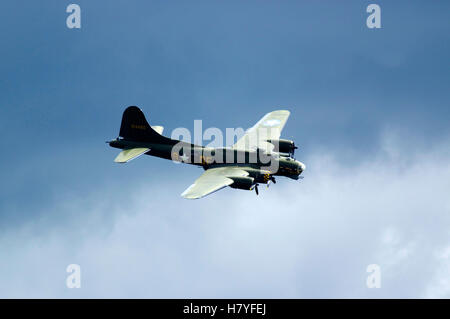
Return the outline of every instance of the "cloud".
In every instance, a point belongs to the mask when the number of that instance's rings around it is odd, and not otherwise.
[[[435,252],[432,262],[436,265],[436,269],[434,273],[433,277],[427,286],[424,295],[425,298],[449,298],[450,294],[450,245],[446,247]]]
[[[279,298],[313,297],[335,298],[450,297],[449,273],[450,185],[449,138],[438,145],[428,145],[401,138],[398,134],[389,133],[382,137],[378,154],[369,160],[349,165],[334,154],[318,149],[302,160],[308,165],[304,180],[298,182],[280,178],[267,190],[261,189],[259,198],[252,192],[227,189],[197,201],[184,200],[178,196],[196,176],[146,181],[131,185],[95,185],[89,196],[82,198],[68,191],[46,207],[39,208],[40,214],[19,226],[6,228],[0,236],[0,297],[54,297],[63,298],[94,297],[211,297],[256,297]],[[65,286],[67,265],[73,263],[81,265],[81,289],[69,289]],[[379,264],[382,283],[380,290],[366,288],[367,268],[368,264]]]

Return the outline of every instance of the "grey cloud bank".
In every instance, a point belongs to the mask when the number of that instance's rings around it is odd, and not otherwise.
[[[332,153],[315,149],[305,160],[308,170],[303,181],[297,183],[281,179],[257,197],[251,192],[225,190],[198,201],[185,201],[178,194],[187,186],[190,178],[175,182],[146,181],[126,190],[104,185],[94,188],[89,196],[81,199],[68,192],[47,206],[40,208],[40,214],[19,226],[7,229],[0,235],[0,297],[56,297],[60,298],[85,297],[287,297],[339,297],[386,298],[399,297],[450,297],[450,198],[450,138],[441,143],[427,146],[417,143],[415,148],[395,134],[389,133],[382,138],[379,151],[373,159],[348,167]],[[81,289],[68,289],[65,284],[67,265],[72,263],[81,265]],[[368,289],[366,285],[368,264],[378,264],[381,268],[381,289]],[[178,180],[171,173],[172,164],[168,162],[166,168],[168,180]],[[200,171],[193,170],[191,180]]]

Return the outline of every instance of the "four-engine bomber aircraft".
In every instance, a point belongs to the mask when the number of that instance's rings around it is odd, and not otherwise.
[[[297,180],[305,169],[305,165],[293,158],[296,147],[293,141],[280,139],[281,132],[291,112],[284,110],[277,110],[267,114],[251,128],[231,147],[219,148],[210,148],[172,139],[162,135],[163,127],[149,125],[142,111],[137,106],[130,106],[124,111],[118,139],[107,142],[112,147],[124,150],[116,157],[115,162],[125,163],[144,154],[200,166],[205,170],[197,180],[181,194],[184,198],[195,199],[203,197],[228,186],[239,189],[254,190],[258,193],[258,183],[264,183],[268,186],[270,182],[276,183],[274,176],[284,176]]]

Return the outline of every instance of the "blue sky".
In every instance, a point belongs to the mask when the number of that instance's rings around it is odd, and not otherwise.
[[[367,1],[189,1],[77,1],[82,11],[82,29],[72,31],[65,26],[67,1],[4,1],[0,15],[0,98],[1,156],[0,210],[1,246],[15,246],[0,253],[2,261],[0,295],[25,297],[134,296],[209,296],[329,297],[364,296],[449,296],[449,288],[427,288],[448,265],[449,225],[448,179],[450,30],[448,1],[377,1],[382,11],[382,29],[372,30],[365,26]],[[257,198],[252,194],[227,189],[203,200],[188,203],[178,196],[202,171],[154,158],[143,158],[119,167],[112,162],[117,153],[103,142],[117,136],[122,112],[128,104],[141,107],[152,125],[164,125],[167,134],[177,127],[193,128],[193,120],[202,119],[204,128],[250,127],[264,114],[279,107],[292,111],[283,135],[301,146],[296,158],[305,162],[308,169],[303,183],[284,181]],[[262,240],[275,213],[279,227],[270,232],[286,247],[289,242],[282,239],[283,229],[293,223],[303,224],[302,215],[317,232],[299,235],[292,230],[292,242],[310,240],[312,249],[293,255],[268,249],[267,269],[260,274],[269,280],[267,286],[258,286],[256,279],[241,280],[213,288],[208,282],[223,275],[217,265],[230,263],[227,278],[242,278],[258,266],[241,250],[243,264],[221,259],[211,250],[218,248],[231,253],[238,240],[253,235]],[[336,238],[333,248],[344,262],[346,283],[355,280],[353,268],[366,271],[363,265],[405,254],[394,268],[405,277],[392,275],[391,283],[410,283],[413,273],[399,271],[407,265],[438,258],[421,282],[410,289],[386,288],[377,294],[357,289],[331,277],[324,281],[319,260],[329,260],[325,238]],[[60,277],[65,278],[65,265],[78,262],[84,269],[116,274],[127,288],[121,292],[105,288],[105,281],[73,292],[58,286],[56,277],[28,282],[26,265],[34,262],[43,273],[61,272]],[[122,267],[130,269],[147,262],[156,270],[169,269],[168,264],[177,265],[169,275],[152,278],[153,291],[135,277],[106,266],[126,257],[129,261]],[[341,251],[350,238],[341,238],[339,229],[356,232],[352,240],[373,246],[376,253],[363,255],[358,245],[349,251]],[[169,283],[171,278],[198,278],[199,285],[190,291]],[[365,219],[356,212],[366,209],[380,216],[368,230]],[[416,198],[418,183],[437,191],[425,198]],[[181,249],[191,249],[197,261],[180,263]],[[261,258],[258,242],[248,241],[248,250]],[[340,200],[330,185],[339,186],[339,181],[346,182]],[[220,229],[230,242],[221,242],[209,228]],[[378,188],[385,188],[386,207],[377,198]],[[322,221],[311,216],[332,218],[325,228],[316,226]],[[424,211],[435,217],[426,228],[423,221]],[[305,290],[298,290],[290,285],[297,280],[305,283]],[[293,204],[286,203],[283,193],[295,194]],[[142,258],[147,248],[159,260]],[[326,199],[335,205],[325,208],[316,204]],[[422,246],[416,243],[433,233],[434,237]],[[361,195],[353,195],[353,185],[360,185]],[[285,275],[279,283],[272,277],[282,271]],[[106,253],[109,241],[118,253]],[[218,242],[218,247],[204,247],[207,241]],[[260,215],[247,210],[254,206],[262,210]],[[215,209],[235,200],[229,209]],[[286,264],[270,263],[273,259],[286,260]],[[411,229],[404,226],[406,220],[412,220]],[[150,227],[149,231],[139,230],[143,225]],[[94,251],[106,249],[105,255]]]

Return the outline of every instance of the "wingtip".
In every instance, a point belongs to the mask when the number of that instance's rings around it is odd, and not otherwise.
[[[185,196],[181,195],[181,197],[185,198],[183,199],[195,200],[201,198],[199,197],[195,197]]]
[[[198,199],[199,197],[192,194],[189,194],[189,191],[193,188],[195,184],[193,184],[189,186],[181,195],[181,197],[185,198],[186,199]]]
[[[200,197],[193,195],[188,194],[185,192],[184,191],[181,195],[182,198],[183,196],[183,198],[192,200],[199,199]]]

